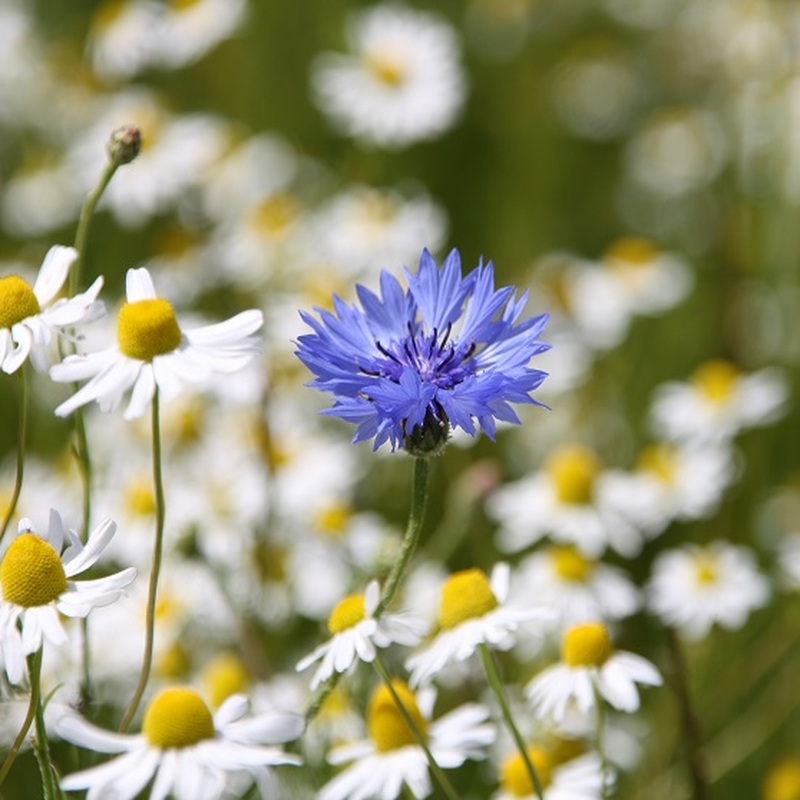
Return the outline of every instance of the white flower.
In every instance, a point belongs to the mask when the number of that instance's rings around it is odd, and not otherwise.
[[[19,534],[8,547],[0,565],[0,644],[9,680],[16,685],[22,680],[26,656],[40,649],[45,638],[55,645],[63,645],[68,638],[58,614],[70,617],[86,617],[93,608],[110,605],[135,578],[136,572],[132,567],[99,579],[76,581],[72,579],[95,563],[115,533],[116,524],[107,518],[91,532],[84,546],[74,531],[64,529],[60,515],[52,509],[47,535],[33,533],[30,519],[21,519],[19,525]],[[68,543],[63,551],[65,533]]]
[[[607,474],[596,455],[588,448],[576,445],[563,445],[551,453],[543,469],[519,481],[502,487],[487,500],[487,513],[499,522],[498,545],[503,552],[519,551],[547,536],[560,543],[576,545],[587,557],[596,558],[609,546],[626,558],[637,555],[642,545],[642,532],[621,514],[614,504],[608,490]]]
[[[88,797],[132,800],[153,780],[149,796],[153,800],[165,800],[169,795],[178,800],[217,800],[225,795],[231,780],[244,771],[257,781],[263,796],[276,796],[274,782],[268,768],[276,765],[301,763],[299,758],[270,745],[295,739],[302,733],[303,721],[300,716],[285,714],[265,715],[244,719],[249,703],[242,695],[234,695],[224,702],[213,716],[205,703],[194,690],[182,687],[170,687],[158,694],[145,709],[141,734],[131,735],[108,732],[72,714],[61,717],[55,725],[56,731],[66,740],[99,753],[124,753],[119,758],[63,778],[60,787],[65,791],[89,790]]]
[[[54,333],[102,315],[103,307],[96,299],[103,283],[102,278],[98,277],[87,291],[72,298],[56,299],[78,254],[72,247],[52,246],[46,255],[32,289],[19,275],[10,275],[0,278],[0,363],[4,372],[13,374],[30,357],[35,369],[44,371],[51,365],[47,349]]]
[[[501,650],[508,650],[515,644],[520,627],[529,623],[549,621],[551,614],[537,603],[514,604],[506,602],[509,589],[509,569],[507,564],[497,564],[492,573],[491,580],[478,568],[455,573],[448,578],[441,590],[439,621],[441,630],[425,649],[407,660],[406,667],[411,672],[410,685],[415,686],[428,682],[450,663],[467,660],[482,644]]]
[[[744,429],[765,425],[784,414],[788,391],[785,376],[777,368],[767,368],[745,375],[732,363],[722,360],[713,360],[700,364],[688,382],[668,382],[657,389],[651,410],[651,421],[656,432],[670,440],[698,443],[725,442]]]
[[[640,700],[636,684],[660,685],[662,680],[655,666],[647,660],[635,654],[614,649],[605,625],[598,622],[589,622],[574,626],[565,632],[562,644],[562,661],[544,670],[532,679],[525,688],[525,694],[535,714],[540,718],[549,717],[558,723],[564,719],[573,701],[580,713],[587,714],[595,708],[598,695],[616,709],[627,712],[634,712],[639,708]]]
[[[142,268],[128,270],[126,282],[127,301],[118,314],[117,344],[100,352],[83,356],[68,356],[62,363],[51,368],[51,377],[57,382],[72,382],[92,378],[77,393],[56,408],[56,415],[65,416],[81,406],[96,400],[103,411],[115,410],[128,390],[132,389],[131,399],[124,416],[128,419],[143,416],[157,390],[167,401],[178,395],[184,382],[203,383],[215,373],[228,374],[244,367],[258,350],[256,340],[250,336],[262,327],[263,317],[259,310],[245,311],[224,322],[188,331],[180,329],[170,302],[157,297],[148,271]]]
[[[750,613],[768,602],[771,593],[768,581],[757,569],[753,555],[748,549],[720,541],[715,541],[705,546],[689,545],[660,554],[653,566],[653,573],[648,586],[648,607],[666,624],[680,629],[688,638],[699,639],[705,636],[716,622],[726,629],[738,629],[744,625]]]
[[[371,581],[363,595],[351,595],[343,599],[334,609],[329,618],[328,625],[333,637],[318,647],[297,664],[297,670],[301,671],[318,661],[322,662],[312,678],[311,687],[312,691],[335,672],[343,673],[359,660],[369,663],[376,657],[376,647],[383,648],[395,643],[411,646],[416,645],[427,630],[427,626],[423,621],[409,615],[384,613],[378,619],[374,615],[380,599],[378,581]]]
[[[449,128],[463,104],[465,91],[463,71],[459,61],[459,47],[450,25],[434,14],[392,5],[380,5],[360,13],[352,19],[349,32],[352,55],[325,53],[313,64],[312,79],[315,99],[321,108],[344,133],[367,143],[387,147],[401,147],[416,141],[435,137]]]
[[[380,686],[371,699],[368,710],[368,727],[371,738],[332,749],[328,759],[332,764],[353,763],[320,789],[317,800],[364,800],[371,798],[394,800],[402,791],[403,784],[407,785],[414,797],[425,798],[432,792],[428,761],[386,686]],[[477,704],[462,705],[435,721],[430,721],[433,695],[416,697],[402,681],[394,680],[393,687],[420,734],[426,737],[428,749],[440,768],[449,769],[460,767],[467,759],[478,760],[486,757],[485,749],[494,742],[496,734],[495,727],[487,722],[489,710]]]

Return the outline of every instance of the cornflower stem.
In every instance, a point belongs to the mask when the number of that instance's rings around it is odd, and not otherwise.
[[[153,471],[155,502],[156,525],[153,561],[150,577],[146,615],[145,643],[142,666],[138,683],[132,699],[119,728],[120,733],[127,731],[135,715],[147,685],[152,664],[158,582],[162,558],[165,509],[161,461],[161,443],[159,413],[159,393],[156,387],[152,403],[152,429]]]
[[[382,613],[391,602],[398,588],[418,543],[423,525],[428,493],[430,470],[428,457],[416,457],[414,466],[412,498],[408,521],[400,552],[387,578],[375,612],[376,617]]]
[[[31,680],[31,693],[27,712],[22,725],[0,769],[0,785],[1,787],[27,735],[36,714],[40,696],[40,680]],[[42,648],[30,656],[28,662],[29,672],[36,675],[40,673],[42,657]]]
[[[485,643],[481,643],[478,648],[485,672],[490,686],[498,700],[504,720],[516,744],[539,800],[543,800],[543,788],[539,777],[531,759],[525,742],[513,719],[504,688],[496,667],[493,656]]]
[[[38,651],[27,658],[32,697],[36,693],[35,714],[35,723],[36,735],[33,741],[33,749],[38,762],[42,781],[43,800],[56,800],[60,795],[50,756],[47,734],[44,719],[44,709],[41,696],[41,669],[43,648],[40,647]]]
[[[376,670],[388,689],[393,699],[409,729],[426,756],[431,771],[435,776],[446,796],[451,800],[459,800],[459,797],[446,776],[435,760],[427,745],[425,738],[419,730],[409,712],[405,707],[392,682],[392,678],[383,664],[380,657],[376,655],[373,664]]]
[[[15,484],[10,502],[6,510],[0,530],[0,543],[4,537],[10,521],[16,509],[22,487],[27,435],[27,422],[28,410],[26,370],[24,363],[17,371],[19,383],[19,408],[18,437]]]
[[[605,703],[596,685],[593,681],[592,686],[595,702],[595,743],[598,754],[600,758],[601,768],[601,800],[605,800],[608,796],[608,781],[609,773],[605,747]]]
[[[702,731],[691,701],[688,682],[688,671],[682,645],[677,630],[668,628],[668,641],[673,667],[674,686],[677,696],[680,714],[680,721],[686,755],[693,800],[706,800],[708,796],[708,788],[709,784],[704,757],[702,751]]]
[[[408,564],[417,546],[423,525],[427,500],[430,474],[429,459],[424,457],[415,457],[411,505],[406,530],[399,555],[388,576],[374,614],[375,618],[381,615],[392,600],[403,577]],[[305,717],[307,726],[315,718],[327,697],[334,690],[342,674],[335,671],[332,676],[317,689],[305,713]]]

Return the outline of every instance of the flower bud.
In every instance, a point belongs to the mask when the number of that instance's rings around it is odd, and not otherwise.
[[[141,149],[142,140],[141,131],[137,125],[122,125],[113,131],[107,143],[107,150],[111,161],[118,166],[130,163],[138,156]]]

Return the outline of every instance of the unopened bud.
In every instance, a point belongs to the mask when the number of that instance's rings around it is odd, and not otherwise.
[[[123,125],[112,132],[107,144],[107,149],[111,161],[118,165],[123,165],[132,162],[139,154],[141,147],[142,140],[141,131],[139,127],[135,125]]]

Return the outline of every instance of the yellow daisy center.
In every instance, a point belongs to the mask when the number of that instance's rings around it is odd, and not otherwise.
[[[333,503],[318,510],[314,517],[315,527],[323,533],[334,538],[342,534],[352,516],[352,511],[348,505],[337,503]]]
[[[130,513],[136,516],[150,516],[154,514],[156,509],[154,491],[150,482],[142,478],[137,478],[130,482],[125,491],[125,506]]]
[[[695,371],[691,380],[694,385],[708,401],[718,405],[724,404],[730,397],[733,392],[741,374],[737,366],[728,361],[720,359],[714,359],[701,364]]]
[[[416,740],[387,686],[382,685],[375,692],[370,701],[367,713],[367,726],[377,751],[386,752],[410,745],[416,744]],[[393,680],[392,685],[400,701],[422,737],[427,737],[427,724],[418,707],[413,693],[403,681]]]
[[[545,468],[555,487],[557,497],[560,502],[566,504],[586,505],[591,503],[593,498],[595,481],[601,467],[599,460],[593,452],[587,448],[577,445],[563,447],[552,454],[547,461]]]
[[[486,574],[479,569],[475,568],[455,573],[449,577],[442,588],[440,600],[439,620],[441,629],[453,628],[469,619],[483,616],[498,606],[498,601],[493,592]]]
[[[503,790],[514,797],[528,797],[535,794],[535,789],[521,753],[515,753],[505,759],[501,767],[501,783]],[[546,788],[550,785],[555,764],[552,758],[544,748],[537,746],[529,746],[526,752],[533,765],[542,787]]]
[[[330,615],[328,622],[329,631],[334,635],[353,627],[364,619],[366,614],[364,595],[352,595],[345,598],[339,602]]]
[[[200,4],[203,0],[169,0],[169,5],[173,10],[180,11],[186,11]]]
[[[613,653],[613,647],[606,626],[600,622],[579,624],[568,629],[564,636],[562,644],[562,659],[569,667],[601,667]]]
[[[299,213],[298,201],[286,194],[274,194],[264,200],[256,206],[250,216],[250,224],[255,232],[271,240],[279,240],[286,234]]]
[[[210,661],[203,670],[201,678],[205,694],[209,698],[212,707],[217,708],[231,695],[244,692],[250,684],[250,673],[240,658],[235,653],[222,653]]]
[[[398,88],[406,79],[408,70],[406,59],[400,54],[387,49],[368,53],[364,56],[363,63],[369,73],[378,81],[389,87]]]
[[[772,767],[765,779],[763,787],[763,800],[800,800],[800,761],[791,757]]]
[[[677,466],[677,454],[674,447],[664,444],[651,444],[642,449],[637,460],[637,469],[651,474],[667,485],[673,484],[676,476]]]
[[[106,30],[112,26],[122,15],[125,10],[132,4],[126,0],[112,0],[98,6],[92,17],[91,24],[93,29]]]
[[[162,749],[171,749],[187,747],[214,736],[214,728],[212,714],[197,692],[189,688],[173,687],[162,691],[152,700],[145,710],[142,727],[142,731],[151,746]]]
[[[0,576],[3,598],[6,602],[25,608],[44,606],[56,600],[67,588],[67,581],[64,569],[59,555],[49,543],[32,533],[24,533],[15,539],[9,547],[0,566]]]
[[[155,357],[175,350],[180,345],[182,336],[171,304],[162,298],[153,298],[125,304],[120,311],[118,318],[118,341],[121,352],[128,357],[149,362]]]
[[[0,278],[0,328],[9,328],[27,318],[40,313],[41,309],[37,298],[32,289],[26,281],[16,274]]]
[[[712,585],[718,582],[720,576],[717,561],[710,553],[702,552],[695,555],[695,577],[698,584],[706,586]]]
[[[575,583],[584,583],[594,570],[594,563],[582,555],[574,546],[559,546],[551,548],[551,558],[556,574],[565,581]]]
[[[191,664],[189,656],[184,646],[180,642],[175,641],[159,653],[154,667],[155,671],[159,678],[169,680],[179,680],[188,675],[191,669]]]
[[[604,256],[604,260],[612,262],[619,261],[632,265],[641,266],[652,262],[659,252],[656,246],[648,239],[630,236],[620,238],[609,247]]]

